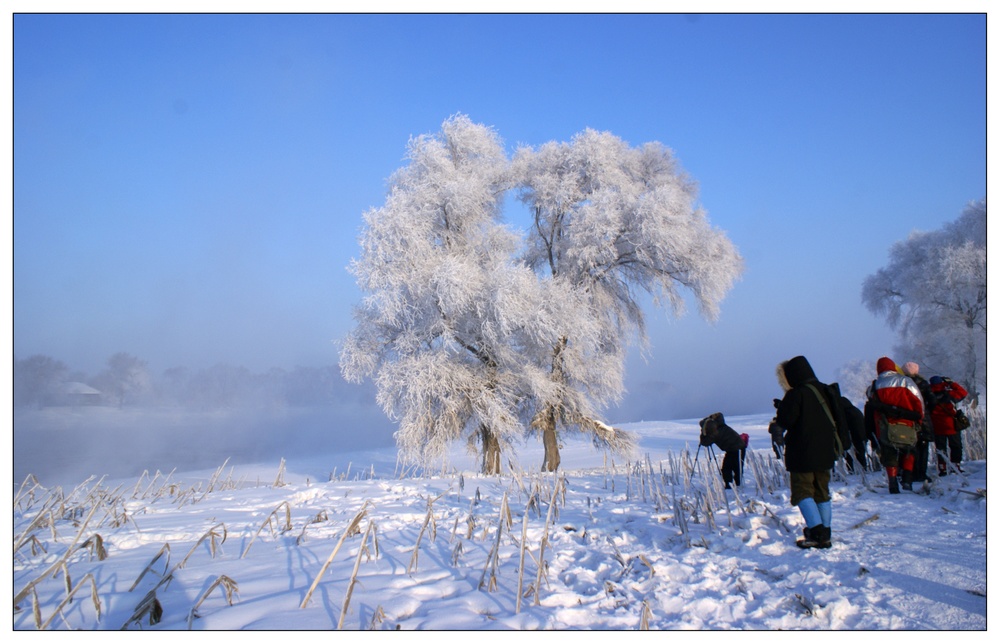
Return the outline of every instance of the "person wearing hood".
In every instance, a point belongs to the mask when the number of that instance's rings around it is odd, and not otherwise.
[[[898,479],[901,473],[903,490],[912,490],[913,472],[916,459],[915,454],[920,426],[924,415],[922,398],[918,386],[897,367],[894,361],[887,357],[882,357],[877,361],[876,368],[878,376],[868,391],[868,401],[865,407],[866,422],[871,423],[876,429],[881,450],[880,457],[886,472],[890,494],[897,494],[901,491]]]
[[[832,544],[832,503],[829,488],[832,468],[837,457],[838,425],[846,425],[839,402],[839,388],[821,383],[816,377],[810,364],[804,356],[798,356],[778,365],[777,378],[785,393],[783,399],[774,401],[777,411],[775,420],[785,431],[785,466],[790,475],[792,505],[798,507],[806,523],[803,533],[804,537],[795,543],[802,548],[829,548]],[[839,424],[836,415],[842,420]]]

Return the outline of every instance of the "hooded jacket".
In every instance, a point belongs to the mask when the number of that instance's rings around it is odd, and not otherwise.
[[[808,385],[812,384],[825,397],[830,410],[839,409],[839,401],[830,400],[826,394],[827,386],[817,380],[812,368],[804,356],[798,356],[777,365],[777,379],[786,394],[777,406],[776,422],[785,429],[785,465],[787,471],[800,473],[831,470],[835,461],[836,427],[824,409],[820,400]]]

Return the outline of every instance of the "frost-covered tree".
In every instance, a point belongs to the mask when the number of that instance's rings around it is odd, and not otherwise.
[[[536,388],[549,386],[545,372],[524,358],[542,345],[553,343],[558,334],[542,287],[531,270],[515,258],[521,238],[501,222],[503,198],[511,186],[509,163],[499,136],[492,130],[461,115],[445,120],[440,133],[410,140],[406,165],[393,175],[385,205],[365,212],[361,241],[362,255],[349,267],[366,296],[355,310],[356,326],[346,339],[341,354],[342,373],[354,383],[371,376],[377,385],[379,405],[399,424],[396,439],[404,455],[424,464],[444,455],[447,445],[463,438],[481,450],[484,473],[499,473],[501,450],[522,436]]]
[[[711,226],[704,211],[697,203],[697,185],[682,171],[670,150],[654,142],[634,149],[613,134],[587,129],[567,143],[548,143],[536,149],[524,148],[517,152],[514,164],[521,188],[521,197],[533,217],[526,260],[557,291],[571,294],[577,305],[575,324],[548,349],[547,360],[554,395],[541,401],[532,425],[542,433],[545,450],[544,469],[555,470],[559,464],[557,429],[562,428],[589,432],[597,439],[615,436],[599,418],[601,409],[622,397],[626,349],[636,341],[646,345],[645,318],[640,299],[643,292],[651,296],[655,305],[665,305],[674,316],[684,313],[686,294],[693,295],[702,314],[711,321],[717,319],[720,302],[742,272],[743,260],[726,234]]]
[[[869,360],[855,359],[843,365],[838,371],[838,382],[841,394],[849,399],[858,409],[863,409],[867,396],[868,389],[877,376],[875,360]]]
[[[125,352],[119,352],[108,358],[107,369],[97,376],[94,382],[100,388],[111,394],[117,402],[119,407],[123,407],[127,399],[136,397],[150,389],[150,381],[146,363],[135,356]]]
[[[34,405],[40,408],[56,397],[60,385],[68,372],[68,367],[62,362],[45,355],[34,355],[24,360],[14,360],[13,373],[13,403],[18,406]]]
[[[873,314],[884,316],[891,328],[899,333],[899,343],[894,349],[901,360],[912,360],[921,364],[921,373],[946,375],[962,383],[970,391],[970,400],[975,403],[986,385],[986,203],[985,199],[968,204],[958,219],[933,232],[916,232],[891,247],[888,265],[865,279],[862,291],[862,302]]]
[[[683,312],[685,294],[692,294],[705,317],[715,319],[720,301],[742,271],[742,260],[725,234],[711,227],[696,201],[696,190],[667,149],[653,143],[634,150],[613,135],[587,130],[567,144],[550,143],[536,150],[525,148],[510,162],[496,133],[459,115],[445,122],[440,133],[411,140],[407,165],[393,176],[385,205],[365,213],[361,258],[350,266],[367,295],[355,313],[357,325],[345,342],[340,361],[347,380],[375,379],[381,407],[401,424],[396,440],[406,454],[424,462],[441,455],[447,445],[463,436],[482,448],[484,472],[498,472],[500,450],[532,427],[542,432],[546,453],[544,469],[555,470],[559,464],[557,428],[580,429],[616,451],[628,451],[629,438],[600,420],[601,410],[622,395],[626,352],[632,341],[646,341],[641,298],[644,292],[676,314]],[[503,195],[516,188],[535,218],[527,241],[502,224]]]

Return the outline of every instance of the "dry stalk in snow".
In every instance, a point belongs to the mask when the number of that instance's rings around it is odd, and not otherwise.
[[[407,570],[408,574],[413,572],[417,569],[419,548],[424,533],[429,525],[433,523],[432,534],[436,537],[436,522],[433,513],[432,501],[429,500],[427,514],[420,530],[418,534]]]
[[[232,598],[234,593],[238,593],[238,584],[226,575],[220,575],[212,583],[192,608],[189,613],[187,622],[188,630],[191,630],[194,619],[199,617],[197,610],[215,588],[220,587],[224,593],[226,601],[230,607],[233,603]]]
[[[309,601],[313,592],[318,585],[324,574],[348,536],[357,533],[358,526],[368,511],[369,501],[366,500],[361,509],[350,522],[333,550],[323,565],[307,592],[300,605],[300,609],[305,608]]]
[[[312,520],[305,523],[299,535],[296,539],[296,545],[301,545],[306,539],[306,530],[310,524],[311,525],[328,521],[328,516],[325,510],[321,510]]]
[[[344,620],[346,616],[354,587],[357,581],[357,577],[361,561],[362,554],[366,552],[366,545],[370,535],[373,535],[375,531],[375,524],[369,520],[368,527],[362,539],[346,593],[340,617],[338,621],[337,629],[342,631]]]
[[[241,559],[245,557],[257,537],[265,526],[271,526],[271,519],[284,507],[285,511],[285,525],[281,531],[286,532],[292,529],[290,513],[290,506],[287,501],[282,501],[272,512],[268,514],[246,546],[243,552],[240,556]],[[273,526],[272,531],[273,534]]]
[[[488,591],[494,590],[497,586],[497,570],[499,566],[499,550],[504,527],[505,523],[509,531],[512,521],[510,512],[507,501],[507,494],[505,490],[501,503],[496,539],[487,560],[477,588],[482,589],[485,583]],[[489,582],[486,581],[487,574],[489,574]]]
[[[40,609],[37,605],[37,595],[34,599],[34,613],[36,621],[36,627],[40,630],[46,630],[51,622],[72,599],[84,584],[89,581],[91,586],[91,600],[99,621],[101,617],[101,606],[97,591],[96,581],[92,574],[88,572],[77,585],[68,591],[66,596],[54,610],[52,615],[43,623],[39,624],[38,621],[41,615]],[[68,572],[65,577],[68,579]]]
[[[227,458],[219,468],[215,472],[211,478],[207,486],[204,493],[199,500],[203,499],[206,495],[213,491],[216,484],[222,473],[224,469],[228,463],[229,459]]]
[[[549,528],[552,521],[560,487],[559,480],[555,480],[553,490],[543,531],[543,535],[540,544],[538,563],[538,569],[535,586],[535,596],[534,605],[540,605],[540,594],[542,578],[546,567],[545,554],[545,549],[548,542]]]
[[[148,617],[148,621],[151,626],[159,623],[162,618],[163,610],[162,606],[156,596],[157,587],[149,591],[143,598],[137,606],[132,615],[121,628],[121,630],[127,630],[130,624],[135,624],[141,627],[141,622],[144,617]]]
[[[420,543],[428,526],[431,528],[431,541],[437,540],[437,520],[434,516],[434,503],[448,492],[444,492],[431,499],[427,499],[427,516],[424,517],[424,523],[420,528],[420,532],[417,536],[417,541],[413,546],[413,554],[410,558],[410,563],[406,568],[406,572],[410,573],[417,569],[417,555],[420,549]]]
[[[132,592],[137,586],[147,572],[153,572],[152,567],[162,556],[166,555],[166,560],[164,564],[163,574],[157,573],[162,579],[169,566],[169,556],[170,548],[169,543],[164,543],[158,552],[142,571],[127,592]]]
[[[857,529],[880,518],[878,514],[875,514],[867,518],[852,526],[851,525],[851,529]]]
[[[227,533],[224,523],[219,523],[208,530],[195,544],[181,562],[177,564],[176,569],[181,569],[201,543],[208,539],[210,544],[210,551],[213,558],[216,556],[217,540],[219,545],[223,544],[227,537]],[[217,531],[218,527],[222,529],[221,536]]]
[[[105,560],[108,556],[103,539],[100,534],[95,534],[87,539],[80,547],[80,549],[88,549],[90,552],[91,558],[96,557],[100,561]]]
[[[372,619],[371,623],[368,630],[377,630],[377,629],[385,619],[386,617],[384,610],[380,604],[373,612]]]
[[[275,480],[273,484],[274,487],[283,487],[285,484],[284,478],[285,468],[285,459],[281,458],[277,475]]]
[[[520,552],[518,570],[518,578],[515,615],[520,613],[523,588],[525,557],[527,546],[527,535],[528,513],[526,508],[522,520],[522,532],[520,548]]]
[[[755,509],[759,505],[762,513],[766,516],[768,516],[778,523],[781,528],[787,533],[791,533],[792,529],[788,527],[786,523],[769,508],[764,503],[759,503],[755,500],[751,500],[749,504],[751,509]]]
[[[79,529],[74,539],[60,558],[56,560],[53,564],[40,575],[30,582],[14,597],[13,604],[16,606],[27,597],[29,593],[33,591],[34,587],[63,567],[73,553],[77,550],[76,545],[80,540],[87,528],[91,519],[99,506],[94,504]]]
[[[14,551],[15,553],[23,546],[26,541],[30,539],[34,530],[45,526],[45,519],[49,519],[49,524],[54,523],[52,515],[52,510],[54,506],[59,501],[49,498],[31,522],[20,535],[20,537],[16,537],[14,541]]]
[[[33,474],[28,474],[15,495],[13,504],[14,508],[18,508],[23,502],[27,506],[19,509],[23,511],[30,507],[34,504],[35,494],[35,490],[43,489],[40,483]]]
[[[652,614],[652,612],[647,600],[643,599],[642,606],[640,621],[639,630],[648,631],[649,629],[649,619]]]

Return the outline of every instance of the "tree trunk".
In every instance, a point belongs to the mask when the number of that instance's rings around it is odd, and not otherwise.
[[[542,422],[541,426],[544,450],[544,458],[541,471],[553,472],[557,470],[561,462],[556,427],[556,406],[550,403],[542,412]],[[551,373],[553,380],[560,383],[566,383],[563,354],[568,342],[568,338],[562,337],[554,348],[553,353]]]
[[[542,431],[542,435],[544,450],[544,458],[542,466],[542,471],[553,472],[557,470],[561,461],[556,430],[555,411],[551,406],[544,413],[543,418]]]
[[[500,474],[501,456],[500,444],[496,436],[485,425],[481,425],[480,430],[483,448],[482,474],[493,475]]]

